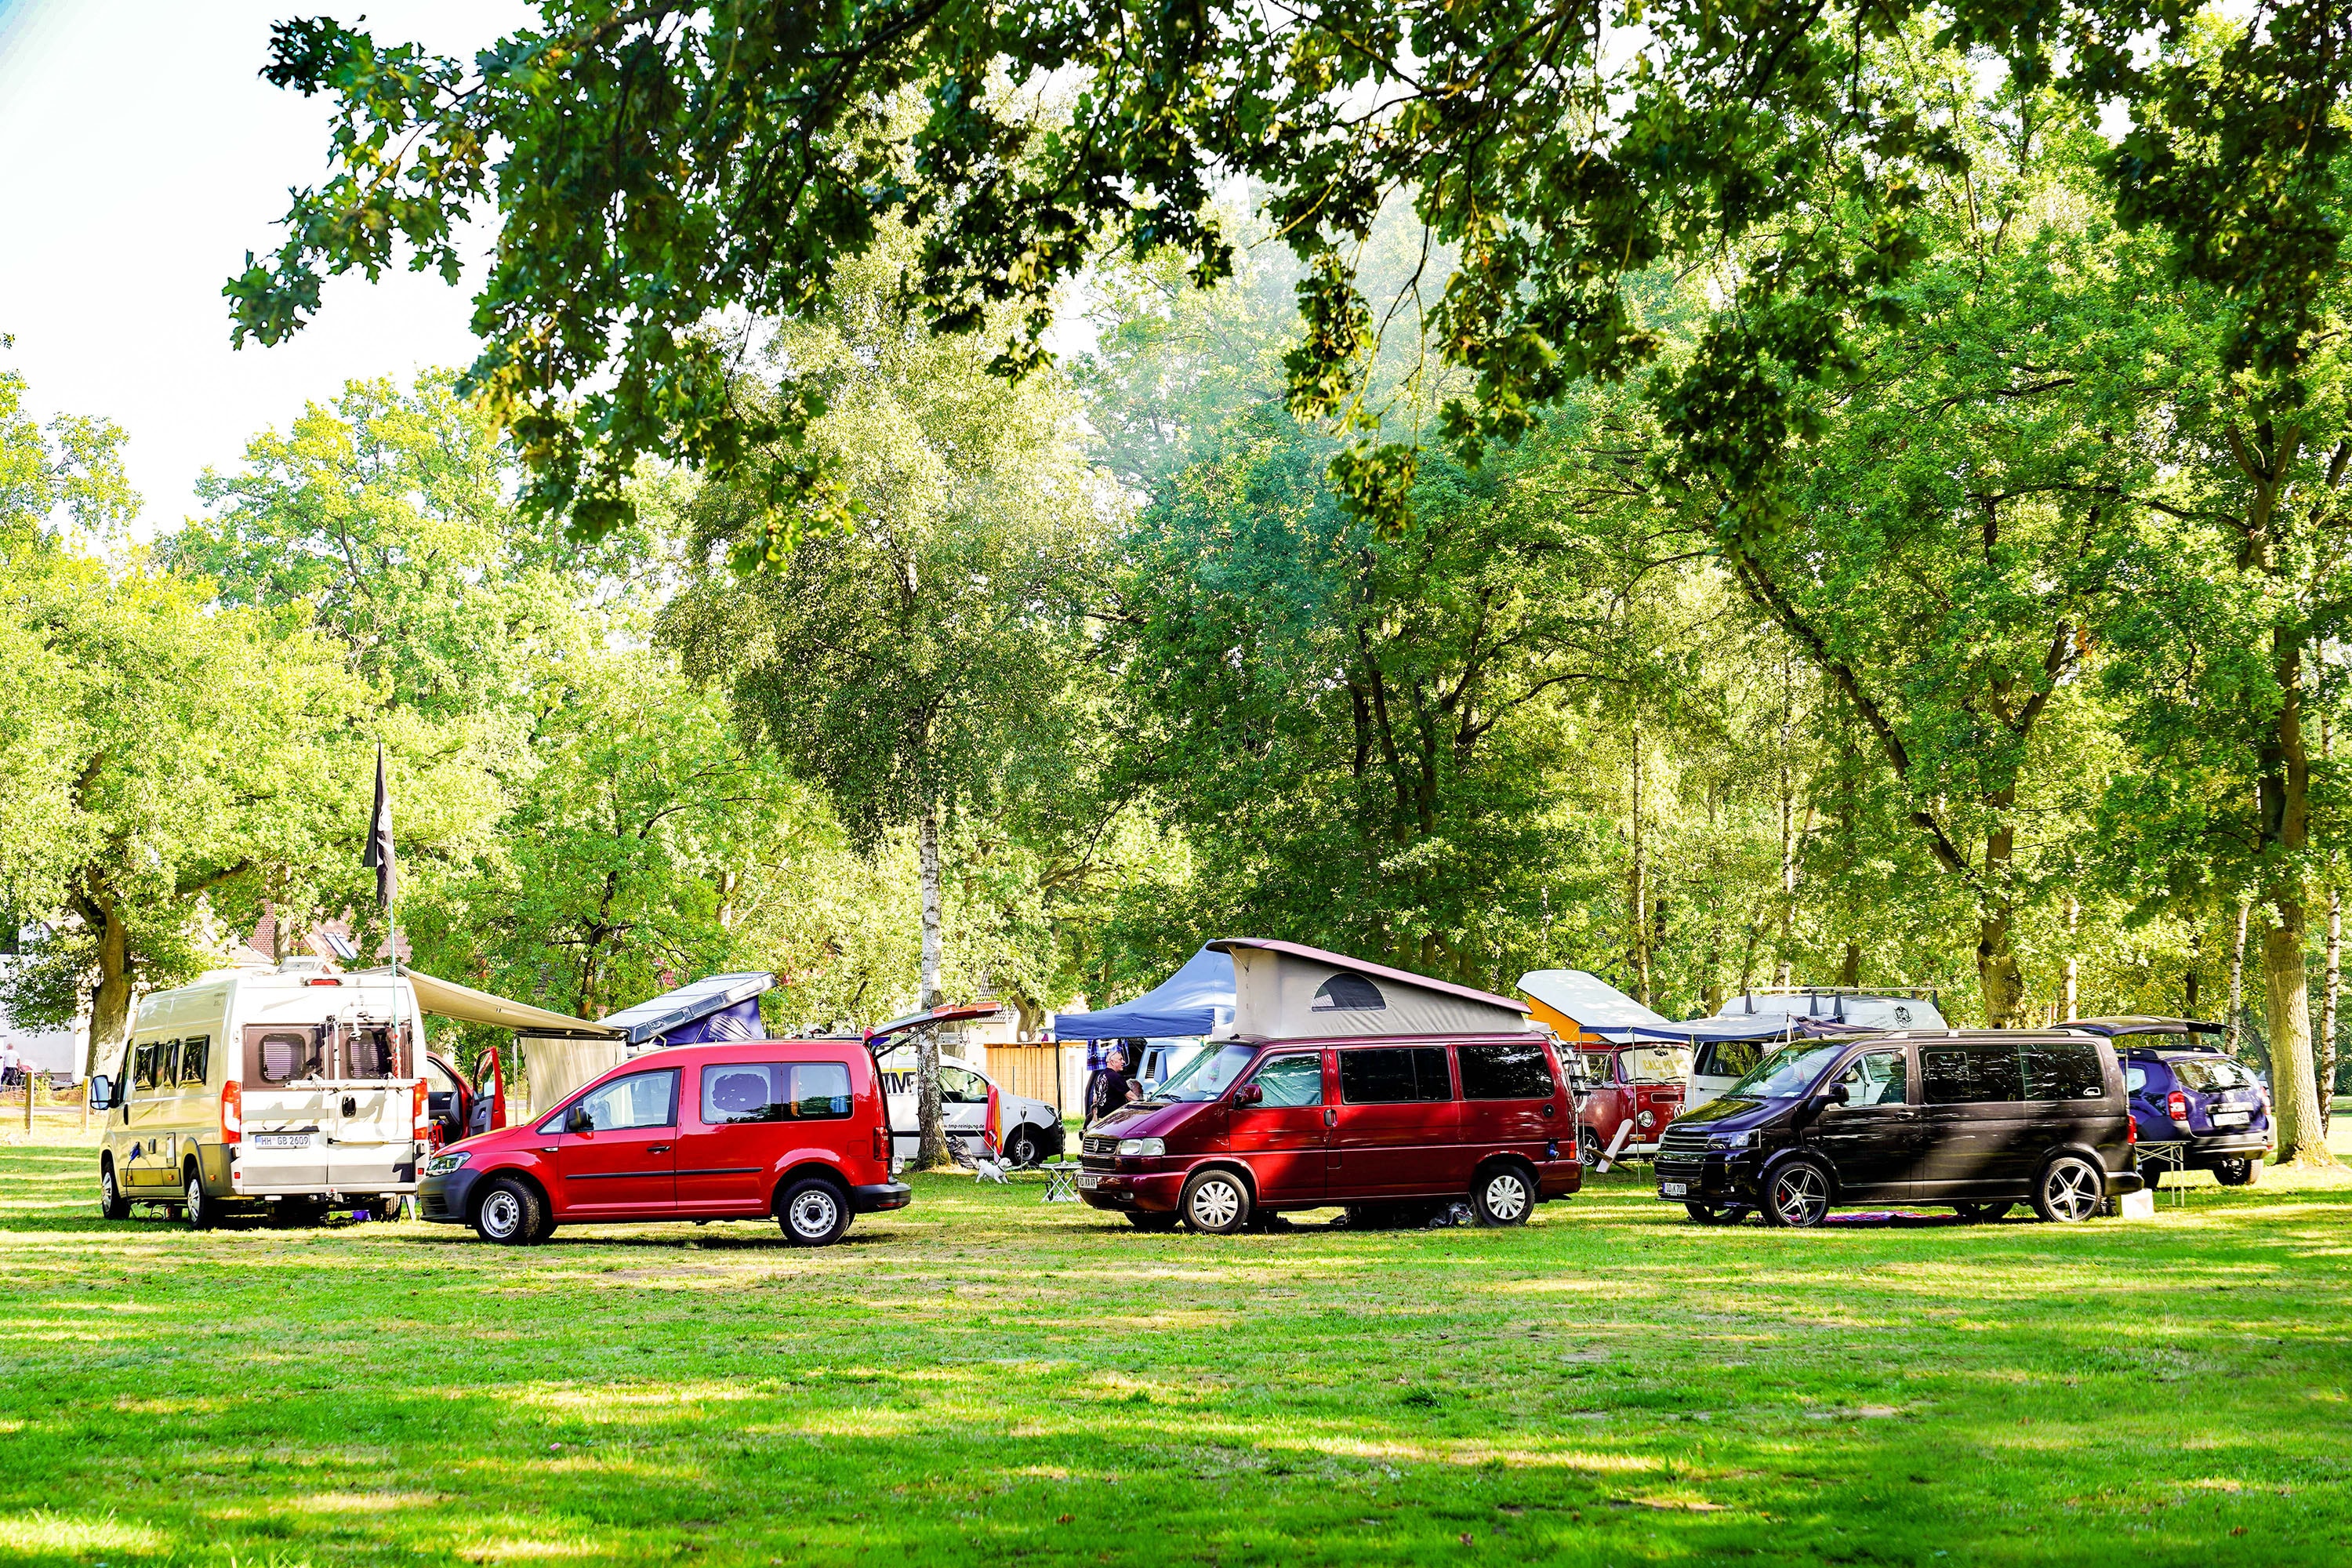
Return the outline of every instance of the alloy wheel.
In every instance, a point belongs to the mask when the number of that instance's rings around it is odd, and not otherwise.
[[[2098,1177],[2084,1162],[2075,1157],[2055,1161],[2043,1176],[2043,1209],[2050,1218],[2062,1223],[2075,1223],[2090,1218],[2097,1210],[2105,1196]]]
[[[837,1225],[839,1216],[839,1202],[832,1194],[820,1188],[813,1187],[799,1194],[793,1199],[788,1211],[789,1222],[797,1236],[812,1241],[821,1239],[830,1235]]]
[[[1790,1166],[1773,1180],[1769,1199],[1779,1224],[1790,1227],[1807,1227],[1819,1224],[1825,1216],[1829,1203],[1828,1182],[1820,1170],[1811,1164],[1801,1163]]]

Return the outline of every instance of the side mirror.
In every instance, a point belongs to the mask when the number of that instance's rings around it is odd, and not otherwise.
[[[100,1075],[89,1079],[88,1094],[89,1109],[94,1111],[103,1111],[111,1109],[116,1103],[114,1080],[110,1076]]]
[[[1849,1094],[1844,1083],[1836,1083],[1830,1086],[1823,1093],[1824,1100],[1829,1104],[1844,1105],[1849,1103]]]
[[[1235,1090],[1233,1100],[1234,1106],[1260,1105],[1264,1100],[1264,1087],[1255,1081],[1244,1085]]]
[[[567,1114],[564,1125],[566,1132],[590,1132],[594,1130],[593,1118],[584,1104],[574,1104]]]

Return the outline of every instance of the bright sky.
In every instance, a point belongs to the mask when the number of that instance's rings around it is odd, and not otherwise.
[[[364,16],[379,39],[420,39],[442,52],[467,54],[525,20],[521,6],[494,0],[0,0],[0,331],[16,339],[0,363],[26,376],[35,410],[107,416],[128,430],[127,467],[145,502],[144,530],[167,529],[195,508],[193,485],[204,468],[232,466],[253,433],[290,423],[308,401],[330,398],[348,377],[412,374],[421,367],[471,360],[467,289],[403,272],[373,288],[356,277],[329,283],[320,317],[288,345],[232,351],[222,285],[247,253],[275,249],[289,188],[324,177],[328,120],[322,103],[273,89],[258,78],[272,21],[292,15]]]

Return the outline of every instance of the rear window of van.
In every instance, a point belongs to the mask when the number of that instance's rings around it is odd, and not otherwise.
[[[1549,1099],[1556,1089],[1550,1068],[1540,1045],[1461,1046],[1457,1050],[1465,1100],[1474,1100]]]
[[[710,1125],[847,1118],[851,1113],[851,1090],[847,1067],[838,1062],[713,1063],[701,1068],[702,1122]]]
[[[246,1082],[281,1085],[302,1079],[325,1077],[324,1048],[320,1026],[249,1026],[245,1029],[247,1059]]]

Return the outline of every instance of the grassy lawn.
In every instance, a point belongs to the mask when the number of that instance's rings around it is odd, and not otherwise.
[[[464,1232],[413,1224],[190,1233],[160,1220],[100,1224],[87,1149],[39,1142],[0,1149],[0,1563],[2344,1563],[2352,1541],[2352,1186],[2198,1187],[2152,1224],[1846,1226],[1811,1235],[1699,1229],[1621,1176],[1515,1230],[1143,1237],[1084,1209],[1039,1205],[1040,1187],[926,1179],[904,1215],[857,1222],[849,1245],[812,1255],[752,1225],[569,1230],[538,1251],[492,1250]]]

